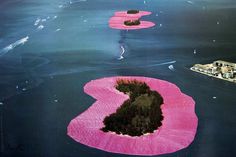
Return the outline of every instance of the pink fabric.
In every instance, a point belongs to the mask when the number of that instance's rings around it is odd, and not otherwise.
[[[135,14],[127,14],[127,12],[125,11],[118,11],[120,12],[115,12],[114,16],[110,18],[109,22],[109,26],[112,28],[117,29],[123,29],[127,30],[140,29],[152,27],[155,25],[153,22],[145,21],[140,21],[140,25],[134,26],[128,26],[124,25],[124,22],[128,20],[135,20],[139,19],[143,16],[151,14],[151,12],[141,11],[139,13]]]
[[[133,17],[139,17],[139,18],[143,16],[150,15],[151,13],[152,12],[144,11],[139,11],[139,13],[133,14],[127,14],[127,11],[117,11],[119,12],[115,12],[115,16],[121,16],[128,17],[126,16]]]
[[[198,120],[194,112],[195,104],[194,100],[190,97],[182,93],[177,86],[169,82],[157,79],[144,77],[122,77],[109,77],[91,81],[85,85],[84,89],[85,93],[89,94],[97,100],[95,103],[84,112],[71,121],[67,129],[68,135],[76,141],[91,147],[97,148],[109,152],[126,154],[137,155],[156,155],[170,153],[177,151],[186,147],[192,142],[195,136],[197,127]],[[134,79],[146,82],[152,90],[155,90],[161,94],[164,100],[164,104],[162,106],[162,110],[164,118],[162,122],[162,126],[152,134],[145,135],[138,137],[133,137],[115,134],[110,132],[105,133],[99,129],[104,126],[103,119],[108,115],[115,112],[118,107],[121,106],[124,101],[128,99],[128,96],[121,92],[115,89],[116,80],[121,78],[124,79]]]

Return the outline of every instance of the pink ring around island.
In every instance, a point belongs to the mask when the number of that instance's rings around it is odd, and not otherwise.
[[[114,16],[110,18],[109,22],[109,26],[112,28],[117,29],[132,30],[137,29],[149,28],[154,26],[156,25],[152,22],[148,21],[140,21],[140,25],[134,26],[128,26],[124,25],[124,21],[131,20],[136,20],[141,18],[143,16],[152,14],[150,13],[152,12],[143,11],[139,11],[139,13],[135,14],[127,14],[127,11],[118,11],[120,12],[115,12]]]
[[[91,81],[84,86],[84,92],[96,99],[97,101],[84,112],[71,121],[67,129],[67,134],[76,141],[88,146],[109,152],[133,155],[157,155],[175,152],[190,145],[194,138],[196,133],[198,121],[195,111],[195,103],[192,98],[182,93],[177,86],[169,82],[157,79],[145,77],[126,77],[123,76],[119,77],[111,77],[99,79]],[[120,135],[110,132],[106,133],[100,130],[104,126],[103,121],[105,117],[115,112],[118,107],[121,106],[124,101],[128,99],[128,96],[121,92],[115,89],[116,81],[119,79],[126,79],[131,80],[135,79],[141,81],[146,82],[152,90],[159,92],[162,96],[164,100],[164,104],[161,106],[164,118],[161,127],[153,133],[137,137],[133,137],[125,135]]]

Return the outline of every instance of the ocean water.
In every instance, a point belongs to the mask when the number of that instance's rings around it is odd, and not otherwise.
[[[111,76],[144,76],[167,80],[179,86],[182,91],[193,98],[196,103],[196,113],[199,119],[198,130],[194,141],[190,146],[177,152],[159,156],[168,157],[229,157],[236,156],[236,113],[236,84],[230,83],[193,72],[189,70],[190,66],[197,63],[209,63],[218,59],[236,62],[236,23],[235,19],[236,11],[236,0],[194,0],[190,1],[182,0],[123,0],[119,1],[101,0],[49,0],[36,1],[32,0],[0,0],[0,116],[1,120],[0,131],[0,137],[1,155],[8,156],[26,157],[30,156],[43,157],[57,157],[61,156],[72,157],[88,157],[92,156],[101,157],[124,157],[128,155],[110,153],[88,147],[76,142],[66,135],[67,126],[72,119],[87,109],[95,100],[83,92],[83,87],[87,81],[99,78]],[[141,17],[145,20],[154,22],[157,26],[147,29],[127,31],[111,29],[108,25],[108,21],[115,11],[127,10],[130,9],[138,9],[152,12],[150,16]]]

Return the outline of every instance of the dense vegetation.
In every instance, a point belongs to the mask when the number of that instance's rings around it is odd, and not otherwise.
[[[127,26],[131,26],[140,25],[140,20],[126,20],[128,21],[124,21],[124,24]]]
[[[129,95],[130,99],[126,100],[116,111],[116,113],[113,113],[105,118],[103,122],[105,126],[101,129],[105,132],[111,131],[120,134],[126,134],[132,136],[140,136],[146,133],[151,133],[163,124],[161,122],[163,119],[162,112],[160,107],[163,103],[163,99],[160,94],[155,91],[151,91],[149,87],[146,83],[133,80],[118,80],[117,82],[116,89],[124,93]]]
[[[135,14],[139,13],[139,10],[129,10],[128,9],[127,14]]]

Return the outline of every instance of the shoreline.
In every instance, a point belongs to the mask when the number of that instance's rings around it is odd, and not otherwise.
[[[116,133],[112,131],[106,132],[111,134],[113,135],[116,135],[122,137],[134,138],[138,138],[147,136],[152,134],[157,133],[160,131],[161,127],[161,125],[159,128],[153,131],[153,133],[146,133],[140,136],[132,136],[125,134],[116,134]]]

